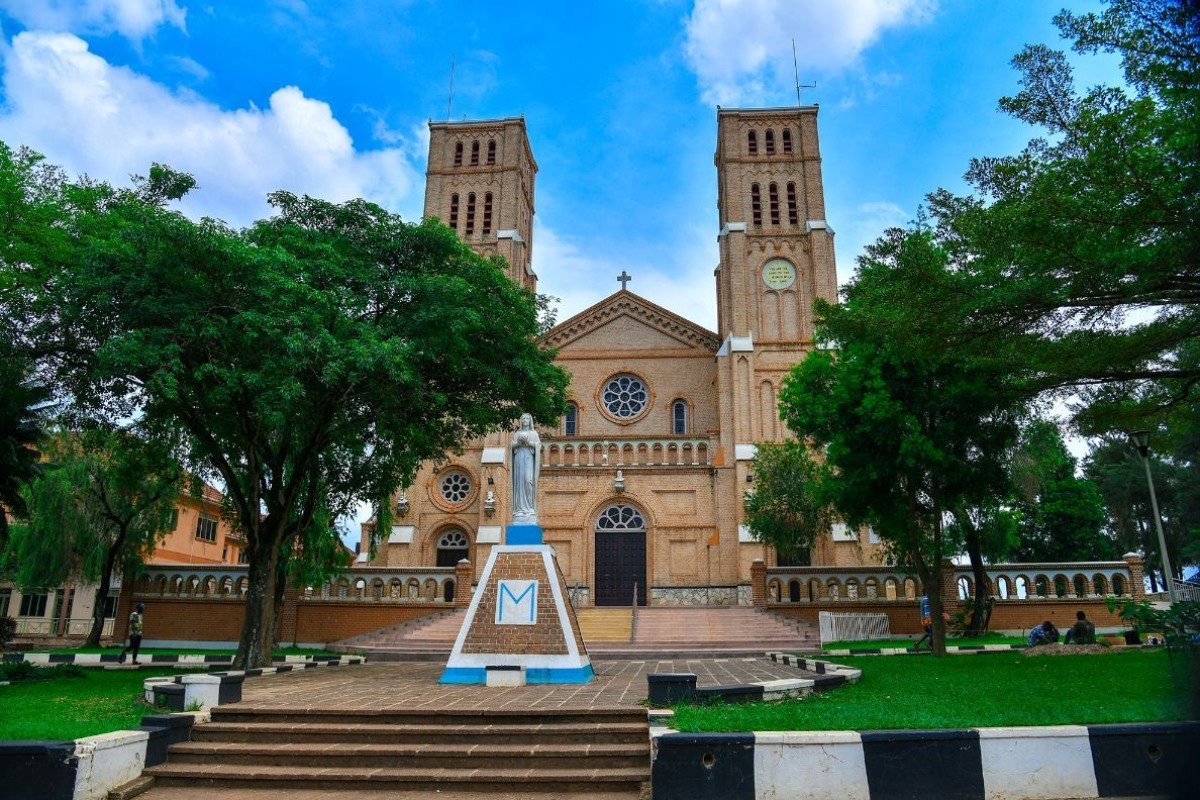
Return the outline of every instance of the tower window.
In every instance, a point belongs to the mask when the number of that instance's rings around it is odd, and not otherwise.
[[[769,186],[769,194],[770,214],[771,224],[776,225],[780,224],[780,214],[779,197],[777,184],[771,183]]]
[[[672,430],[675,435],[682,435],[687,433],[687,405],[685,401],[681,400],[676,400],[672,406]]]
[[[495,140],[489,140],[488,144],[487,161],[487,165],[494,165],[496,162],[496,153],[497,149]]]
[[[459,200],[459,195],[456,193],[451,196],[449,216],[449,226],[456,231],[458,230]]]
[[[567,410],[564,416],[563,427],[563,432],[564,436],[576,436],[578,433],[578,406],[573,402],[567,403]]]
[[[789,224],[793,226],[798,225],[798,210],[796,192],[796,186],[794,182],[789,182],[786,187],[787,191],[788,216]]]
[[[781,132],[782,140],[782,146],[784,154],[791,154],[793,150],[791,131],[789,129],[785,129]]]
[[[753,155],[758,153],[758,148],[756,131],[752,130],[748,132],[748,152]]]
[[[478,140],[472,142],[470,165],[479,165],[480,151],[480,145]]]
[[[759,185],[756,183],[751,185],[751,209],[753,226],[762,226],[761,194]]]
[[[474,234],[476,197],[474,193],[469,193],[467,200],[466,222],[465,231],[467,235]]]
[[[775,152],[775,139],[773,130],[769,129],[765,133],[765,147],[767,155],[773,155]]]
[[[492,224],[492,216],[493,194],[489,192],[485,193],[482,229],[483,234],[487,234],[491,232]]]
[[[463,153],[464,147],[462,142],[457,142],[455,146],[454,166],[461,166],[463,162]]]

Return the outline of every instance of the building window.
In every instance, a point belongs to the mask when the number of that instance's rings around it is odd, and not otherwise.
[[[753,155],[758,153],[757,136],[755,131],[752,130],[748,132],[748,152]]]
[[[8,616],[10,607],[12,590],[9,588],[0,588],[0,617],[4,617]]]
[[[469,193],[467,200],[466,222],[465,229],[466,234],[470,235],[474,233],[475,221],[475,213],[476,197],[474,193]]]
[[[762,226],[761,196],[759,185],[756,183],[751,185],[751,202],[752,222],[754,226]]]
[[[32,591],[22,595],[19,613],[20,617],[45,617],[48,599],[48,593]]]
[[[492,222],[493,194],[489,192],[485,193],[482,230],[485,235],[491,232]]]
[[[441,536],[436,546],[437,552],[437,567],[453,567],[461,560],[469,557],[469,541],[467,537],[461,530],[451,529]]]
[[[115,617],[117,605],[119,597],[114,594],[110,594],[105,600],[103,614],[104,619],[111,619]]]
[[[488,166],[496,164],[496,155],[497,149],[495,140],[489,140],[488,144],[487,161]]]
[[[777,184],[771,183],[769,186],[769,203],[771,224],[776,225],[780,225],[780,208]]]
[[[672,430],[675,435],[682,435],[687,433],[687,405],[685,401],[681,400],[676,400],[672,406]]]
[[[643,516],[636,508],[628,505],[620,504],[611,506],[603,511],[597,520],[596,530],[621,530],[640,531],[645,530],[647,526]]]
[[[464,502],[470,495],[472,486],[470,476],[460,471],[453,471],[444,476],[440,484],[439,491],[444,500],[451,505],[458,505]]]
[[[648,390],[640,379],[632,375],[618,375],[609,380],[602,391],[602,403],[609,413],[620,419],[630,419],[637,416],[643,412],[647,406],[649,398]]]
[[[798,224],[798,211],[796,191],[796,186],[794,182],[787,183],[787,192],[788,214],[789,224],[794,226]]]
[[[217,537],[217,520],[209,517],[200,516],[197,521],[195,538],[202,541],[211,542],[215,542]]]
[[[775,152],[775,139],[773,130],[769,129],[765,133],[765,147],[767,155],[773,155]]]
[[[480,151],[480,146],[478,140],[472,142],[470,165],[479,165]]]
[[[784,129],[781,134],[782,138],[782,146],[784,154],[791,154],[793,150],[791,131],[787,129]]]
[[[463,152],[464,148],[462,142],[457,142],[455,146],[454,163],[453,161],[454,166],[461,166],[463,162]]]
[[[457,232],[458,227],[459,203],[459,195],[456,193],[451,196],[451,199],[449,217],[449,226]]]
[[[564,417],[563,432],[565,436],[576,436],[578,433],[578,406],[573,402],[569,402],[567,406],[567,410]]]
[[[248,551],[242,550],[238,552],[237,564],[249,564],[249,558]]]

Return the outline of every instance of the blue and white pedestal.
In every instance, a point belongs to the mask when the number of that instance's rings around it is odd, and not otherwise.
[[[528,683],[585,683],[595,677],[553,548],[542,543],[540,526],[509,526],[507,544],[492,549],[440,683],[510,686]],[[513,527],[536,527],[537,544],[512,544]]]

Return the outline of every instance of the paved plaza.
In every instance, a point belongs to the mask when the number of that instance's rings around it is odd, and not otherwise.
[[[307,670],[245,680],[241,705],[294,709],[427,709],[433,711],[447,709],[513,710],[518,709],[572,709],[631,707],[643,705],[648,693],[647,675],[654,673],[694,673],[699,687],[814,677],[811,673],[761,657],[624,661],[593,661],[596,678],[587,684],[542,684],[517,687],[495,687],[437,684],[445,665],[437,662],[393,662]]]

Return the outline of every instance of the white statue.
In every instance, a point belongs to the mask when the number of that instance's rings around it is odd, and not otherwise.
[[[520,416],[520,427],[513,435],[511,446],[512,508],[513,522],[517,524],[537,524],[536,498],[537,485],[540,468],[540,438],[533,426],[532,416],[527,413]]]

